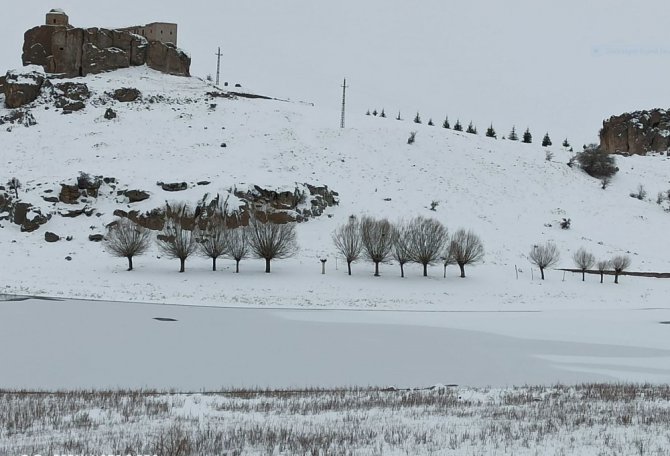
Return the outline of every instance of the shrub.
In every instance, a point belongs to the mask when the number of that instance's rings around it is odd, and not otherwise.
[[[18,191],[22,186],[22,185],[18,178],[14,177],[12,177],[7,183],[7,185],[9,189],[14,191],[15,195],[15,196],[18,200]]]
[[[636,191],[630,193],[630,196],[639,200],[643,200],[647,197],[647,192],[645,188],[642,184],[639,184]]]
[[[570,229],[571,225],[571,219],[569,218],[562,218],[562,219],[559,223],[560,227],[565,230]]]
[[[415,117],[414,119],[414,123],[421,124],[422,122],[419,112],[417,112]]]
[[[411,145],[412,144],[415,142],[415,138],[417,133],[416,131],[411,131],[407,141],[407,144]]]
[[[577,155],[577,160],[584,171],[588,174],[593,177],[602,179],[606,178],[610,178],[615,175],[618,170],[615,159],[612,155],[608,154],[600,149],[598,145],[593,144],[583,149],[585,150]],[[605,188],[606,184],[602,187]]]

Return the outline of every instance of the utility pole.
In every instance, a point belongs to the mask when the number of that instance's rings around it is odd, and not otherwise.
[[[345,128],[345,115],[346,95],[346,90],[348,87],[346,82],[346,78],[345,78],[342,86],[343,90],[342,99],[341,123],[340,128]]]
[[[222,55],[220,47],[219,47],[216,55],[217,57],[217,64],[216,81],[216,85],[218,88],[220,81],[220,67],[221,57]]]

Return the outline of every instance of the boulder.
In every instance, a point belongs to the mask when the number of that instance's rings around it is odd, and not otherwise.
[[[136,100],[141,97],[141,92],[134,88],[119,88],[121,89],[116,89],[111,97],[120,102],[132,102]]]
[[[181,182],[177,183],[160,183],[161,187],[164,191],[173,192],[187,190],[188,186],[186,182]]]
[[[123,195],[127,197],[129,201],[129,203],[133,203],[140,202],[146,200],[150,198],[150,195],[146,192],[139,190],[129,190],[124,192],[123,191]]]
[[[649,152],[667,152],[670,148],[670,112],[662,109],[656,109],[648,111],[639,111],[611,117],[603,122],[603,127],[600,132],[600,148],[609,153],[637,154],[644,155]]]
[[[77,204],[80,196],[80,191],[79,186],[73,185],[61,184],[61,190],[59,196],[60,201],[66,204]]]
[[[57,203],[59,202],[59,198],[54,196],[42,196],[43,200],[50,203]]]
[[[32,232],[38,229],[42,225],[48,222],[50,217],[42,214],[40,210],[27,203],[20,202],[15,204],[13,208],[12,219],[15,224],[20,225],[21,232]]]
[[[114,119],[117,117],[117,113],[111,108],[107,108],[105,112],[104,117],[105,119],[110,120]]]
[[[45,241],[49,243],[52,243],[57,242],[60,240],[60,236],[52,232],[48,232],[48,230],[45,234]]]
[[[83,83],[67,82],[60,83],[54,84],[54,88],[60,92],[62,96],[70,100],[75,101],[84,101],[90,98],[90,92],[86,84]]]
[[[190,56],[183,51],[179,49],[172,43],[164,43],[152,40],[149,44],[146,56],[146,64],[151,68],[169,74],[181,76],[190,76],[190,65],[191,61]]]
[[[94,242],[100,242],[104,240],[104,235],[102,234],[92,234],[88,236],[89,241]]]
[[[79,111],[85,108],[85,104],[83,102],[79,101],[74,101],[60,106],[63,110],[63,114],[75,112],[75,111]]]
[[[3,90],[5,97],[5,106],[11,109],[17,108],[33,102],[39,96],[42,85],[45,80],[45,75],[38,67],[30,67],[20,71],[14,70],[8,71],[5,78],[5,82]]]

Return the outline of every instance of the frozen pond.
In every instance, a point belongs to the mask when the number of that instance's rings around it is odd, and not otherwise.
[[[611,380],[670,382],[670,327],[659,322],[670,319],[667,308],[594,313],[496,312],[410,312],[242,309],[81,301],[28,300],[0,302],[0,387],[38,389],[124,387],[176,388],[182,390],[218,389],[231,387],[378,386],[418,387],[441,383],[477,386],[497,386]]]

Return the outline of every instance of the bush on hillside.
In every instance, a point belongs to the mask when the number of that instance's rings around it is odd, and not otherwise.
[[[583,170],[591,176],[602,179],[614,176],[618,170],[615,159],[612,155],[608,154],[600,149],[598,145],[592,144],[584,149],[585,150],[577,155],[577,160]]]

